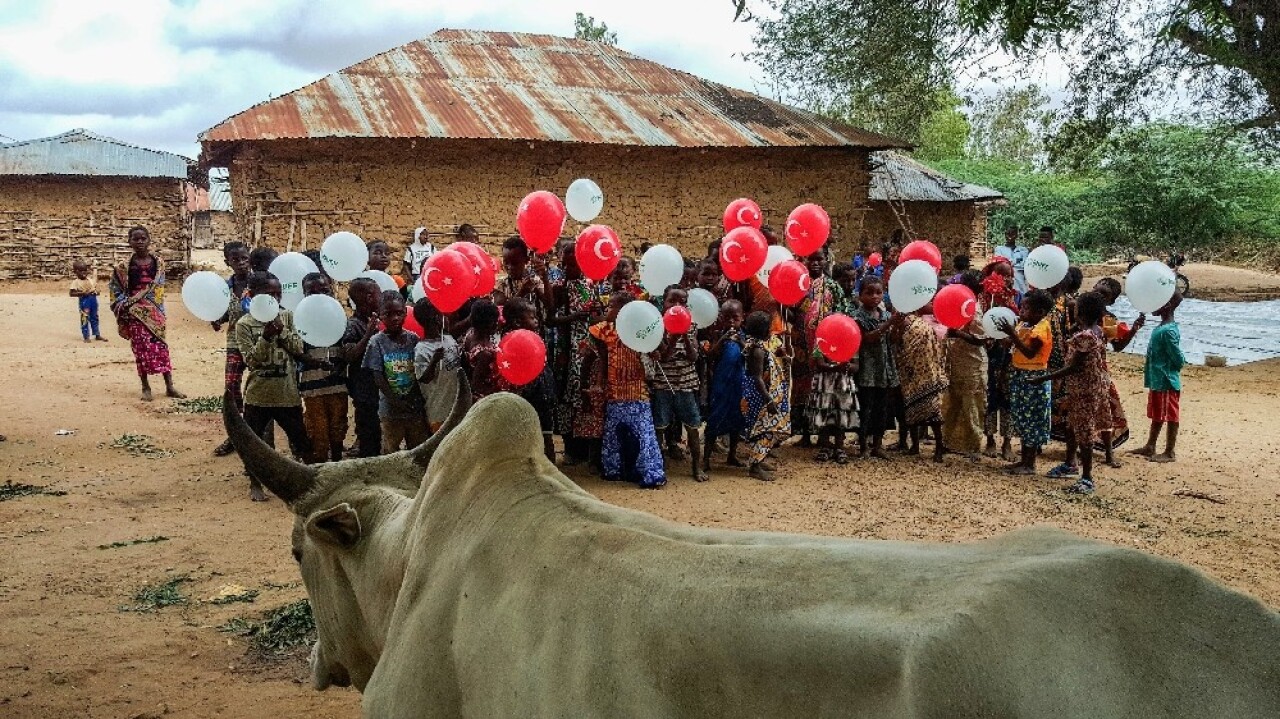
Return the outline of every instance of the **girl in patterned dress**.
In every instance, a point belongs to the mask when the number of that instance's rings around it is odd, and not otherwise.
[[[932,302],[913,313],[895,315],[892,335],[895,341],[895,361],[903,393],[906,428],[910,443],[908,454],[919,454],[920,437],[925,428],[933,428],[935,439],[934,462],[942,462],[945,448],[942,438],[942,397],[949,384],[945,370],[942,345],[935,330],[921,315],[932,313]]]
[[[712,450],[717,439],[725,434],[729,437],[727,465],[737,467],[742,466],[737,454],[739,438],[746,425],[741,402],[745,373],[744,340],[741,329],[744,319],[742,303],[736,300],[723,302],[717,326],[724,327],[705,353],[713,366],[708,384],[708,406],[702,469],[709,472]]]
[[[791,336],[796,359],[792,365],[791,380],[791,402],[793,410],[793,433],[801,437],[799,447],[810,447],[810,435],[818,430],[810,426],[808,407],[816,366],[811,357],[816,341],[816,330],[819,322],[833,312],[842,295],[840,287],[828,274],[829,258],[824,245],[823,249],[804,259],[809,272],[810,288],[805,297],[796,305],[793,316],[798,320],[792,330]]]
[[[599,435],[598,431],[592,435],[579,434],[577,423],[582,405],[582,381],[583,357],[577,348],[589,338],[588,330],[594,314],[599,315],[599,304],[595,301],[593,283],[583,276],[571,243],[561,246],[560,264],[564,276],[554,284],[553,293],[555,311],[550,323],[557,328],[556,338],[559,346],[555,356],[555,382],[557,393],[554,421],[555,431],[562,436],[564,443],[565,463],[569,465],[578,464],[589,457],[589,437]]]
[[[996,327],[1009,336],[1013,349],[1011,364],[1010,393],[1011,422],[1014,431],[1022,440],[1020,461],[1007,468],[1010,473],[1024,476],[1035,474],[1035,461],[1040,449],[1049,441],[1051,422],[1051,401],[1049,385],[1044,379],[1052,346],[1052,333],[1047,319],[1054,306],[1054,300],[1050,294],[1042,290],[1034,290],[1024,295],[1017,327],[1004,320],[997,321]]]
[[[838,265],[829,281],[836,289],[826,294],[832,296],[829,308],[823,316],[815,319],[804,313],[806,345],[814,371],[807,406],[809,428],[818,434],[818,451],[814,459],[819,462],[831,460],[843,465],[849,461],[844,449],[846,434],[859,428],[855,377],[858,367],[857,359],[842,363],[831,362],[816,348],[816,324],[831,313],[849,313],[852,309],[849,298],[845,293],[846,286],[851,292],[856,280],[856,273],[851,265]],[[818,303],[810,301],[810,307]]]
[[[787,349],[779,336],[770,332],[772,319],[767,312],[757,311],[750,314],[744,322],[746,367],[742,385],[742,405],[747,424],[743,438],[747,444],[750,459],[749,470],[751,476],[762,481],[772,481],[776,465],[767,459],[770,451],[790,434],[791,417],[786,369]]]
[[[1102,432],[1109,431],[1113,425],[1110,409],[1109,390],[1112,382],[1106,367],[1106,341],[1100,324],[1107,307],[1101,295],[1091,292],[1079,296],[1075,305],[1077,316],[1084,328],[1072,335],[1067,343],[1065,366],[1045,376],[1044,380],[1053,380],[1071,376],[1065,401],[1069,430],[1066,439],[1069,453],[1079,452],[1082,468],[1078,481],[1066,490],[1073,493],[1090,494],[1095,488],[1092,474],[1093,462],[1093,444]],[[1070,466],[1071,474],[1059,472],[1050,476],[1065,477],[1080,471]]]
[[[166,317],[164,305],[165,274],[163,261],[149,250],[151,241],[147,229],[137,226],[129,230],[128,241],[134,253],[128,261],[120,263],[113,272],[109,287],[112,297],[111,309],[117,318],[119,334],[130,341],[142,387],[141,400],[148,402],[152,401],[152,391],[148,379],[148,375],[159,374],[164,378],[167,396],[174,398],[186,398],[174,387],[169,349],[166,340]]]

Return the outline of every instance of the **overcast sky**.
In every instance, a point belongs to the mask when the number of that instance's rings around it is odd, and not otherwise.
[[[763,75],[740,57],[750,49],[751,25],[733,22],[730,0],[649,0],[632,4],[594,0],[485,0],[473,3],[426,0],[115,0],[93,3],[71,0],[0,0],[0,142],[49,136],[79,127],[133,143],[195,157],[199,151],[196,135],[252,105],[293,90],[341,68],[446,27],[572,35],[574,13],[580,11],[606,21],[618,34],[620,47],[634,54],[725,84],[752,91],[762,88]]]

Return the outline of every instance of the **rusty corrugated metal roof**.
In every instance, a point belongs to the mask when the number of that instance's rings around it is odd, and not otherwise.
[[[894,152],[885,151],[873,153],[870,160],[872,170],[869,197],[873,201],[914,201],[943,202],[992,200],[1002,198],[1002,194],[997,190],[953,179],[907,156]]]
[[[604,44],[545,35],[443,29],[423,39],[400,46],[249,109],[200,134],[205,145],[233,141],[348,137],[498,139],[683,147],[850,146],[876,149],[906,146],[902,142],[674,70]]]
[[[53,175],[186,178],[192,161],[176,154],[143,148],[81,129],[76,129],[54,136],[0,145],[0,175]]]

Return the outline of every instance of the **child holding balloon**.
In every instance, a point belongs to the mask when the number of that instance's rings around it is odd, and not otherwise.
[[[307,462],[341,461],[348,426],[348,398],[346,384],[346,366],[339,346],[317,347],[304,343],[304,354],[299,360],[300,373],[299,387],[304,409],[303,420],[312,445],[312,453]],[[302,280],[303,296],[318,294],[333,295],[329,279],[318,271],[306,275]]]
[[[1013,348],[1010,378],[1010,412],[1013,431],[1020,437],[1022,443],[1020,460],[1006,469],[1012,474],[1028,476],[1035,474],[1035,461],[1039,451],[1049,440],[1051,427],[1051,401],[1049,385],[1043,378],[1049,363],[1049,356],[1052,345],[1052,332],[1047,318],[1054,308],[1054,298],[1044,290],[1034,290],[1024,295],[1017,328],[1004,318],[997,321],[996,328],[1008,335]]]
[[[702,466],[702,446],[699,431],[703,423],[698,405],[698,391],[700,383],[697,367],[699,347],[693,328],[679,336],[667,334],[659,345],[652,401],[655,428],[660,437],[666,437],[668,456],[676,460],[684,459],[684,454],[678,444],[678,433],[672,437],[666,431],[677,420],[687,431],[694,480],[700,482],[707,481],[708,477]],[[663,298],[663,313],[675,307],[687,307],[688,295],[686,290],[676,286],[668,287]]]
[[[348,367],[347,390],[354,409],[354,420],[356,439],[356,455],[360,457],[371,457],[380,455],[382,442],[381,425],[378,415],[379,392],[370,371],[363,369],[363,360],[369,342],[378,331],[379,319],[378,314],[381,292],[376,282],[370,277],[355,277],[348,286],[348,298],[354,306],[354,312],[348,319],[346,328],[340,342],[343,358]]]
[[[946,342],[947,371],[949,382],[948,390],[943,402],[943,437],[947,447],[975,459],[982,445],[988,375],[986,346],[991,343],[983,334],[981,319],[983,307],[979,303],[972,319],[966,327],[949,330]],[[959,282],[976,296],[981,294],[980,278],[977,272],[971,270],[960,273]]]
[[[604,405],[605,411],[601,452],[602,475],[606,481],[621,481],[625,467],[633,466],[639,475],[641,488],[656,489],[665,485],[666,480],[662,454],[653,420],[645,369],[639,353],[624,343],[615,325],[623,307],[636,299],[627,291],[613,293],[605,321],[593,325],[589,331],[594,342],[586,345],[586,352],[605,367]],[[627,443],[635,447],[636,455],[634,463],[624,461],[623,450]]]
[[[1180,425],[1181,368],[1186,364],[1180,345],[1180,330],[1174,318],[1175,311],[1182,301],[1182,295],[1175,291],[1169,302],[1155,313],[1161,319],[1161,323],[1153,332],[1149,339],[1144,366],[1144,385],[1149,390],[1147,413],[1151,423],[1148,441],[1144,446],[1133,451],[1134,455],[1147,457],[1152,462],[1167,463],[1176,461],[1175,447]],[[1162,427],[1167,423],[1168,429],[1164,454],[1156,454],[1156,446]]]
[[[418,446],[429,437],[423,398],[416,385],[414,362],[415,350],[420,338],[413,332],[403,327],[407,313],[404,297],[397,291],[389,290],[382,293],[379,316],[385,327],[368,341],[362,367],[371,372],[379,391],[379,406],[378,413],[382,434],[382,452],[388,454],[400,450],[402,441],[407,449]]]
[[[897,370],[889,344],[891,313],[880,306],[883,300],[883,281],[878,277],[867,275],[862,278],[858,297],[859,305],[851,315],[858,325],[863,337],[858,356],[858,369],[855,375],[860,411],[860,454],[864,458],[888,459],[882,449],[883,434],[886,430],[891,413],[891,393],[899,386]]]
[[[445,318],[429,299],[423,298],[414,303],[413,316],[423,331],[423,339],[416,345],[414,358],[415,372],[424,401],[429,429],[433,434],[438,431],[450,413],[458,387],[457,371],[461,365],[461,355],[459,345],[453,336],[444,331]]]
[[[542,370],[538,377],[531,382],[522,386],[514,387],[510,390],[527,400],[537,413],[543,440],[545,456],[554,464],[555,458],[552,415],[554,402],[554,388],[551,363],[543,363]],[[537,334],[539,330],[539,323],[535,307],[529,301],[519,298],[506,300],[502,309],[504,332],[524,329]]]
[[[286,432],[293,454],[300,460],[307,460],[312,453],[311,443],[304,422],[295,361],[303,355],[304,345],[300,334],[294,329],[292,312],[282,308],[277,317],[269,322],[263,322],[246,313],[236,322],[234,334],[247,368],[244,392],[244,420],[255,434],[263,438],[269,422],[273,420]],[[256,272],[249,278],[248,289],[250,297],[264,294],[280,300],[282,292],[279,280],[268,272]],[[267,500],[262,485],[245,464],[250,477],[250,499],[259,502]]]

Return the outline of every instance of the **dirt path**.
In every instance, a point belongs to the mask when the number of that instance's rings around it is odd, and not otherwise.
[[[209,452],[222,434],[216,414],[176,414],[168,401],[140,403],[127,342],[81,344],[73,304],[60,285],[0,287],[0,392],[4,398],[0,477],[66,492],[64,496],[25,496],[0,503],[0,717],[64,717],[358,716],[358,696],[348,689],[313,692],[296,664],[268,665],[247,658],[245,641],[216,627],[304,597],[287,542],[292,519],[279,502],[250,504],[237,458],[214,459]],[[1280,362],[1225,369],[1190,368],[1187,372],[1181,462],[1170,466],[1131,461],[1122,469],[1099,472],[1099,494],[1073,500],[1049,480],[1007,480],[992,465],[950,458],[944,466],[906,459],[841,468],[809,464],[797,450],[785,449],[778,482],[766,485],[720,469],[706,485],[676,474],[664,492],[640,492],[573,474],[588,489],[608,501],[697,525],[804,532],[851,537],[956,541],[989,537],[1023,525],[1048,524],[1188,562],[1274,606],[1280,606],[1280,531],[1275,521],[1280,495],[1280,415],[1267,409],[1278,406]],[[170,330],[179,386],[193,397],[220,394],[223,340],[175,306]],[[181,588],[192,602],[147,613],[120,611],[141,587],[180,575],[191,577]],[[1140,358],[1120,356],[1113,361],[1130,418],[1143,415]],[[203,601],[233,582],[259,591],[253,604],[214,605]],[[150,436],[160,456],[135,455],[109,445],[125,434]],[[1184,486],[1223,498],[1224,504],[1173,495]],[[168,541],[105,549],[98,546],[158,536]]]
[[[1214,301],[1258,301],[1280,298],[1280,274],[1241,268],[1203,263],[1189,263],[1180,269],[1189,280],[1193,296],[1199,299]],[[1085,287],[1090,288],[1099,277],[1110,276],[1123,280],[1126,269],[1125,265],[1091,265],[1084,268],[1087,276]]]

